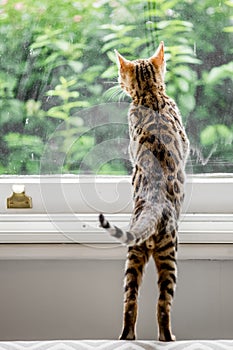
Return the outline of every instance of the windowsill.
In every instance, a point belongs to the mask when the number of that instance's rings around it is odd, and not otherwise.
[[[5,214],[1,216],[0,227],[0,243],[14,243],[25,244],[34,243],[38,244],[59,243],[92,244],[112,244],[116,243],[115,239],[106,233],[103,229],[99,228],[98,214],[76,214],[71,214]],[[186,213],[181,216],[179,227],[179,242],[183,244],[215,244],[217,243],[222,244],[233,243],[233,214],[192,214]],[[114,225],[127,229],[130,218],[130,214],[108,214],[107,217]]]
[[[91,245],[97,247],[104,244],[113,252],[116,242],[98,227],[98,215],[101,211],[113,222],[122,227],[127,227],[132,209],[131,177],[127,176],[122,177],[112,176],[83,176],[65,175],[63,176],[4,176],[0,177],[0,192],[1,196],[0,205],[0,257],[9,251],[10,247],[14,250],[13,256],[19,256],[16,250],[32,258],[29,247],[34,247],[32,251],[38,252],[38,257],[49,257],[51,252],[54,251],[54,257],[59,256],[68,258],[72,246],[78,259],[83,245]],[[219,257],[231,258],[232,254],[233,234],[233,174],[209,174],[188,176],[186,187],[186,197],[180,224],[179,237],[181,249],[180,256],[193,257],[204,256],[208,259]],[[26,194],[32,197],[33,209],[6,209],[6,198],[10,196],[12,184],[20,183],[25,185]],[[121,247],[116,250],[124,252],[121,256],[125,256],[125,248]],[[93,249],[87,252],[87,257],[94,253]],[[101,250],[100,259],[105,250]],[[64,247],[61,253],[62,243]]]

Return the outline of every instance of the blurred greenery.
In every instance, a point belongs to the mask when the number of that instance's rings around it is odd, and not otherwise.
[[[191,143],[192,171],[196,173],[211,172],[233,172],[233,123],[232,112],[233,58],[232,40],[233,0],[222,1],[216,0],[153,0],[149,1],[129,0],[87,0],[83,1],[67,0],[0,0],[0,174],[40,174],[73,173],[126,174],[130,172],[130,165],[127,156],[122,157],[127,151],[127,142],[121,142],[128,139],[126,111],[124,117],[113,116],[112,111],[102,108],[99,112],[92,107],[120,101],[130,102],[117,86],[117,68],[113,49],[117,49],[129,59],[148,57],[152,55],[160,41],[164,40],[166,47],[167,73],[166,78],[168,94],[175,99],[181,111]],[[95,150],[103,153],[102,164],[100,155],[95,155]],[[98,146],[105,144],[103,150]]]

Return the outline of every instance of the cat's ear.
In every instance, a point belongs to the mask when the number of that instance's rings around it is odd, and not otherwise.
[[[154,55],[149,59],[153,64],[158,65],[162,65],[164,62],[164,43],[165,42],[161,41],[159,46]]]
[[[133,63],[130,61],[126,59],[120,54],[119,54],[117,50],[115,50],[114,49],[117,59],[118,68],[122,71],[120,72],[126,72],[124,71],[131,69],[129,68],[133,66]]]

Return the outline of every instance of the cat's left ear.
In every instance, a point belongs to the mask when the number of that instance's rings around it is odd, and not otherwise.
[[[159,46],[157,50],[153,56],[148,59],[154,64],[157,65],[162,65],[164,62],[164,43],[165,42],[161,41]]]
[[[133,65],[132,62],[126,59],[120,54],[119,54],[117,50],[114,50],[117,58],[118,68],[122,71],[120,72],[125,72],[127,70]]]

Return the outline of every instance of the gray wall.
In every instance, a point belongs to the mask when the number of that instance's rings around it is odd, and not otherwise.
[[[121,329],[122,293],[122,285],[124,264],[124,260],[53,260],[49,261],[29,260],[21,261],[15,260],[1,260],[0,265],[0,340],[80,339],[91,338],[117,339]],[[233,338],[233,261],[184,260],[180,260],[178,265],[179,269],[179,279],[174,306],[173,316],[174,332],[178,339],[200,339]],[[155,309],[157,293],[155,269],[152,262],[150,262],[145,275],[140,296],[140,305],[137,331],[139,339],[155,339],[157,335],[155,320]]]

